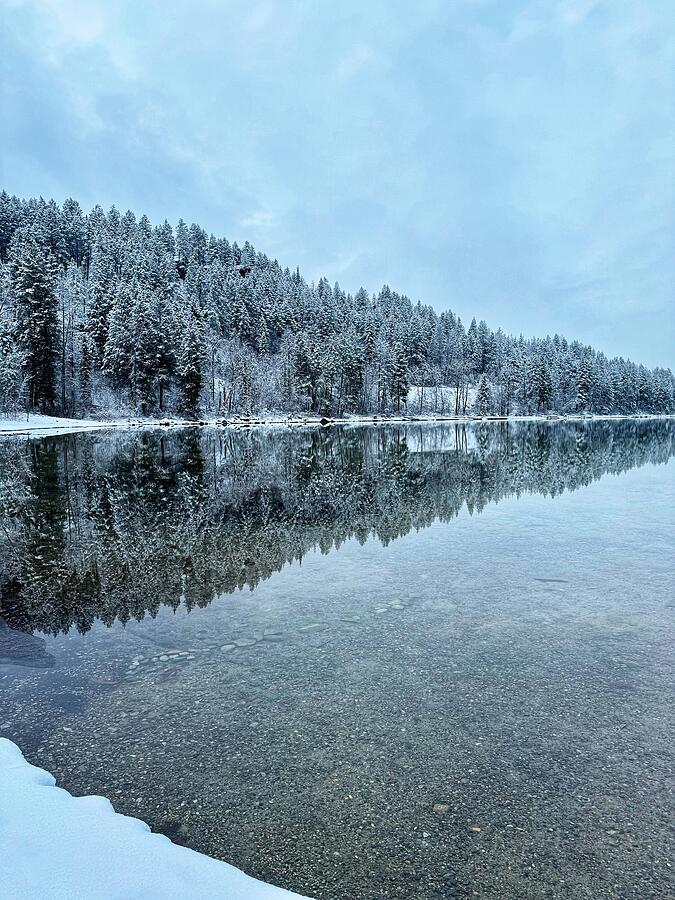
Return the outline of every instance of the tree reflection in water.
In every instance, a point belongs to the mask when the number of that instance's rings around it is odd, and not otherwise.
[[[74,626],[85,633],[97,618],[108,624],[155,615],[162,605],[206,606],[217,594],[255,585],[316,546],[326,553],[352,536],[363,542],[373,535],[386,544],[407,532],[456,517],[464,505],[472,514],[508,496],[531,491],[551,496],[589,484],[600,477],[650,463],[664,463],[675,453],[675,429],[671,422],[650,420],[580,423],[451,424],[242,431],[204,429],[66,435],[39,440],[10,438],[0,442],[0,612],[5,625],[0,640],[24,652],[24,642],[7,638],[17,631],[57,634]]]

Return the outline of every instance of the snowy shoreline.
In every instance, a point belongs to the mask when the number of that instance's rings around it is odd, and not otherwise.
[[[334,425],[368,425],[430,423],[523,422],[540,422],[650,420],[666,420],[675,418],[670,414],[654,415],[560,415],[556,414],[497,416],[466,416],[421,414],[394,416],[354,416],[335,418],[308,416],[278,417],[274,416],[217,418],[196,420],[139,418],[104,420],[73,419],[43,415],[32,415],[28,417],[0,418],[0,436],[15,435],[55,435],[95,430],[150,428],[176,428],[199,427],[238,428],[271,427],[324,427]]]
[[[234,866],[173,843],[163,835],[151,832],[147,824],[138,819],[116,813],[108,800],[99,796],[74,797],[56,785],[55,779],[50,773],[27,762],[19,748],[7,738],[0,738],[0,857],[2,861],[2,895],[13,900],[64,900],[90,896],[94,884],[98,900],[114,900],[121,897],[148,900],[165,900],[188,897],[192,900],[213,900],[218,897],[233,900],[302,900],[301,896],[250,877]]]

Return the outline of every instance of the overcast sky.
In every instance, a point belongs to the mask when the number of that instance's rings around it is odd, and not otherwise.
[[[556,331],[651,365],[675,365],[675,3],[671,0],[320,0],[181,1],[0,0],[2,27],[1,187],[20,196],[76,197],[87,211],[96,203],[147,213],[152,221],[187,219],[229,239],[246,240],[314,280],[324,274],[348,290],[377,289],[385,282],[409,296],[516,333],[539,335]]]

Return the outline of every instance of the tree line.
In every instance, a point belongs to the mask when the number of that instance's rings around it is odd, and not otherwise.
[[[0,192],[0,412],[32,410],[75,416],[122,414],[232,417],[239,414],[296,413],[321,415],[415,413],[500,415],[546,413],[672,413],[675,409],[673,372],[665,368],[650,369],[622,358],[609,358],[587,345],[558,336],[528,339],[511,336],[473,319],[468,327],[451,311],[440,313],[385,286],[373,296],[362,288],[352,294],[322,277],[316,285],[245,243],[215,237],[196,224],[151,225],[147,217],[96,207],[86,215],[75,200],[20,199]]]

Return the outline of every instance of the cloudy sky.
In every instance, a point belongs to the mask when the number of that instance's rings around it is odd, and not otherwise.
[[[354,0],[190,0],[98,0],[0,0],[2,75],[0,186],[15,194],[78,199],[87,210],[96,203],[147,213],[153,221],[183,217],[227,238],[250,242],[313,280],[323,274],[350,290],[387,284],[413,298],[526,335],[558,332],[652,365],[675,365],[675,106],[675,4],[670,0]]]

